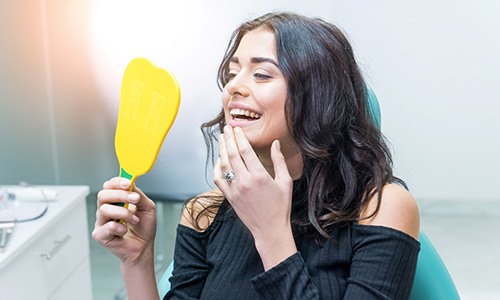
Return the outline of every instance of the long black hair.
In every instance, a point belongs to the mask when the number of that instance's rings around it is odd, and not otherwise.
[[[367,96],[367,88],[354,56],[351,45],[341,30],[332,24],[317,18],[311,18],[294,13],[270,13],[242,24],[233,33],[218,72],[218,83],[221,90],[229,80],[229,61],[236,51],[244,35],[253,29],[262,28],[275,34],[278,65],[287,83],[288,93],[285,109],[288,127],[292,137],[303,158],[304,166],[301,180],[305,185],[304,210],[300,217],[293,221],[300,227],[316,236],[329,237],[328,233],[333,227],[359,220],[360,213],[369,199],[378,194],[377,212],[380,203],[382,186],[397,179],[393,177],[391,153],[381,132],[374,124],[369,111]],[[201,127],[209,150],[207,158],[214,157],[214,143],[225,124],[223,109],[214,119],[204,123]],[[223,201],[215,201],[217,206]]]

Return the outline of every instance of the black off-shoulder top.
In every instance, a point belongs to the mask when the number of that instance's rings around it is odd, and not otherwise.
[[[409,299],[415,274],[418,254],[420,247],[420,243],[407,234],[388,227],[365,225],[354,223],[331,231],[331,238],[320,244],[311,238],[298,234],[295,237],[298,252],[265,273],[259,254],[255,247],[253,237],[249,231],[234,213],[218,213],[211,225],[202,233],[182,225],[178,225],[174,256],[174,271],[170,279],[171,289],[163,299],[231,299],[242,300],[267,299],[271,300],[286,299]]]

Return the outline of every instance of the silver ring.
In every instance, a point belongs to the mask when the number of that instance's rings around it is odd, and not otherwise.
[[[234,172],[230,171],[225,171],[223,174],[223,178],[225,179],[227,183],[231,183],[236,177],[236,174]]]

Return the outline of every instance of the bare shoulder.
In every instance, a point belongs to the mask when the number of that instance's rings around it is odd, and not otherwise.
[[[383,187],[381,201],[379,209],[377,213],[370,217],[376,209],[378,194],[376,194],[371,198],[366,206],[362,211],[360,215],[361,219],[360,224],[371,225],[375,225],[389,227],[403,232],[413,237],[418,240],[420,221],[419,210],[416,201],[409,191],[397,184],[388,184]]]
[[[189,200],[186,204],[183,210],[180,222],[183,225],[194,229],[201,232],[207,229],[212,222],[216,215],[220,204],[224,198],[224,196],[221,191],[217,189],[213,189],[197,196]]]

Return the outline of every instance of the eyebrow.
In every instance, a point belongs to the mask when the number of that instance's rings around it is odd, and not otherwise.
[[[279,68],[278,63],[274,60],[270,58],[262,57],[251,57],[250,62],[255,64],[258,63],[262,63],[267,62],[272,64]],[[238,63],[239,63],[239,61],[238,57],[234,57],[234,56],[230,58],[229,62]]]

